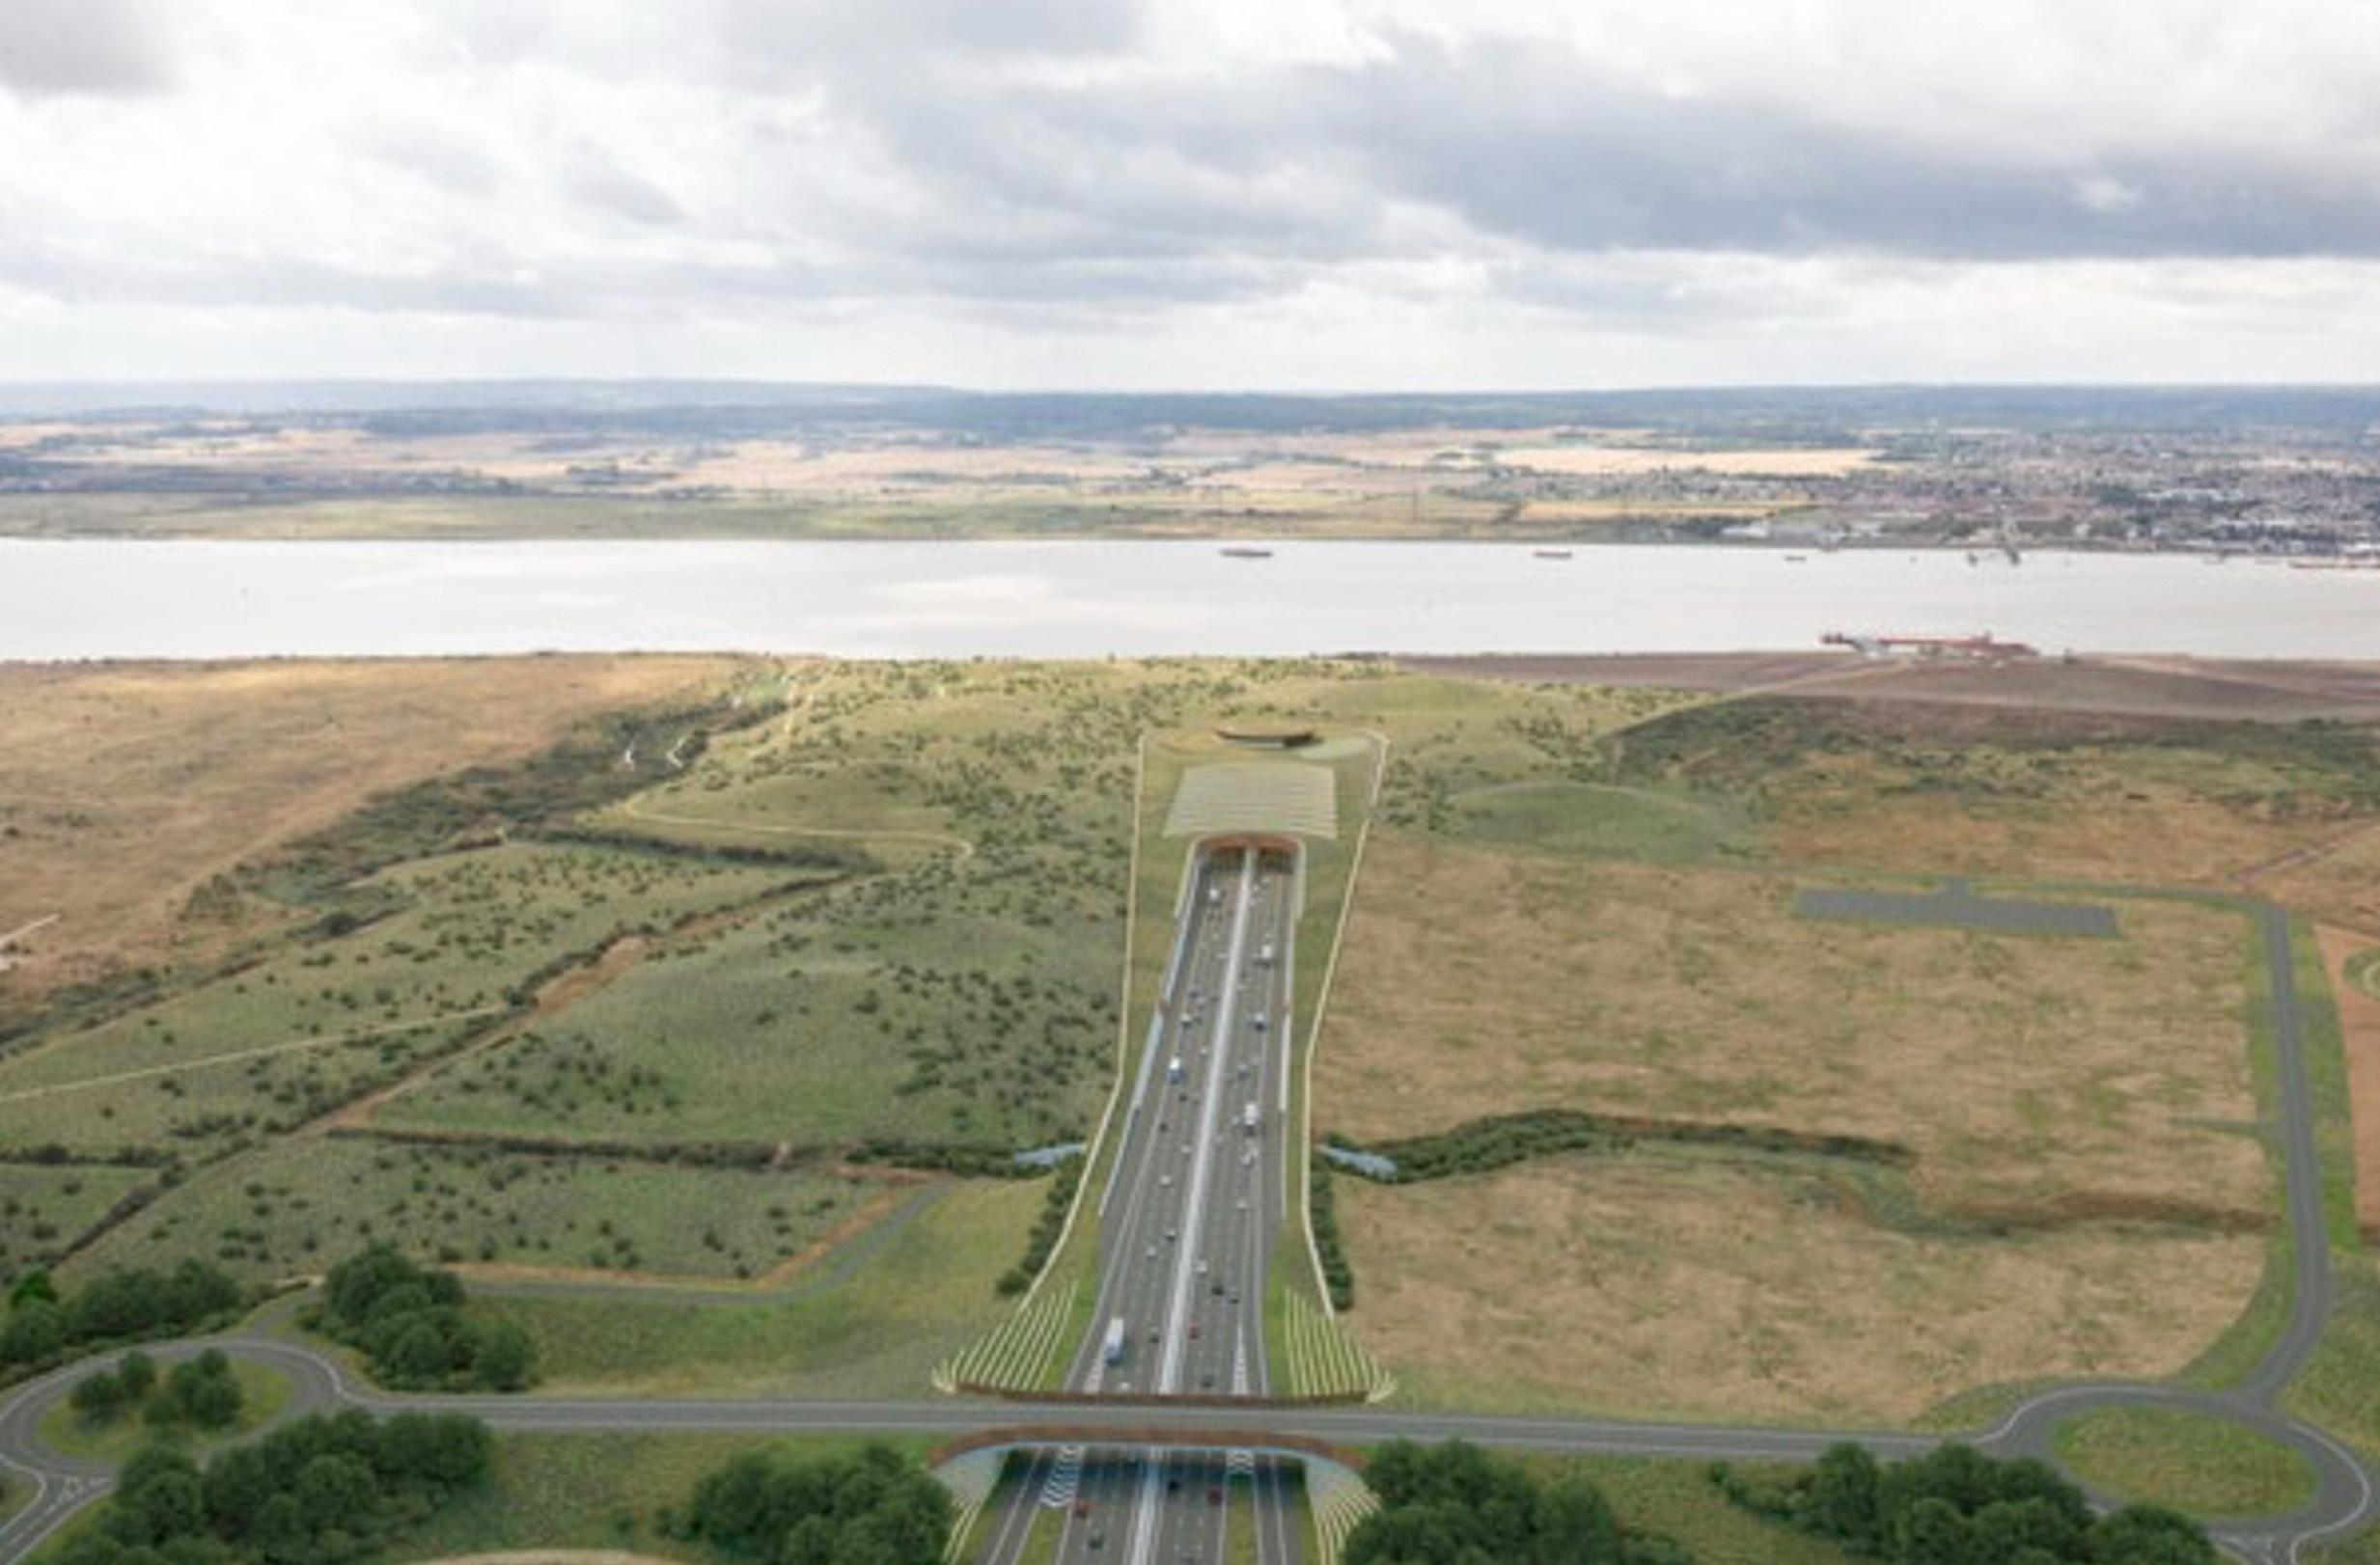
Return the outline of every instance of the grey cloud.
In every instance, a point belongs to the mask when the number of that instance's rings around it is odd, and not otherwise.
[[[351,146],[375,161],[412,173],[439,189],[462,196],[483,196],[492,193],[501,181],[500,165],[483,148],[436,126],[418,122],[386,121],[361,127],[348,138]]]
[[[1127,51],[1144,35],[1148,0],[709,0],[716,35],[738,72],[785,69],[807,74],[831,70],[853,59],[876,59],[901,68],[925,57],[1072,55]]]
[[[1455,214],[1475,230],[1564,254],[1672,248],[1809,254],[1847,251],[1968,260],[2380,255],[2380,183],[2350,159],[2332,166],[2284,153],[2165,144],[2082,151],[2059,161],[1990,144],[1927,143],[1828,123],[1810,112],[1772,104],[1665,96],[1561,49],[1506,42],[1453,49],[1407,37],[1389,57],[1356,69],[1287,69],[1249,78],[1062,88],[985,77],[857,74],[841,84],[838,96],[925,181],[953,201],[1037,214],[1044,227],[1126,250],[1263,242],[1316,256],[1370,250],[1384,205],[1403,200]]]
[[[2380,254],[2380,193],[2366,173],[2188,146],[2145,147],[2052,162],[1986,146],[1932,145],[1828,124],[1799,109],[1661,96],[1573,58],[1504,46],[1456,53],[1410,42],[1392,61],[1316,82],[1309,131],[1357,147],[1384,185],[1456,210],[1480,228],[1563,250],[1659,247],[1808,253],[1851,249],[1966,260]]]
[[[678,223],[687,215],[678,202],[666,189],[593,149],[582,149],[571,156],[563,183],[566,194],[581,204],[639,225],[659,226]]]
[[[27,96],[138,94],[161,91],[172,84],[171,63],[156,12],[144,0],[6,0],[0,7],[0,84]]]

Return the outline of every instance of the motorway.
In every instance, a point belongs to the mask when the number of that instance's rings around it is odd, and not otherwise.
[[[2211,1393],[2167,1384],[2074,1384],[2025,1400],[1994,1428],[1953,1435],[1680,1424],[1577,1417],[1440,1415],[1384,1409],[1103,1402],[1042,1404],[958,1399],[867,1403],[751,1399],[397,1396],[353,1385],[329,1359],[290,1341],[246,1334],[152,1347],[167,1362],[211,1345],[286,1369],[297,1383],[286,1415],[353,1407],[376,1414],[425,1408],[471,1413],[502,1430],[970,1435],[991,1430],[1040,1429],[1109,1440],[1114,1455],[1089,1462],[1080,1474],[1092,1511],[1069,1525],[1066,1558],[1114,1560],[1146,1524],[1153,1559],[1166,1548],[1214,1548],[1221,1511],[1203,1502],[1213,1463],[1198,1457],[1137,1458],[1123,1441],[1154,1436],[1188,1443],[1241,1443],[1269,1433],[1359,1447],[1399,1437],[1544,1452],[1800,1461],[1843,1439],[1892,1458],[1959,1438],[1997,1456],[2047,1455],[2058,1423],[2095,1407],[2156,1406],[2199,1411],[2244,1423],[2290,1446],[2312,1467],[2317,1484],[2309,1502],[2283,1516],[2217,1521],[2208,1529],[2239,1558],[2287,1565],[2380,1515],[2371,1471],[2338,1441],[2282,1411],[2278,1393],[2304,1366],[2329,1317],[2334,1298],[2301,1024],[2283,914],[2262,903],[2239,902],[2258,922],[2273,1002],[2279,1146],[2283,1154],[2293,1282],[2289,1319],[2255,1368],[2235,1387]],[[1147,1249],[1132,1252],[1125,1228],[1163,1227],[1170,1198],[1176,1227],[1228,1255],[1237,1211],[1225,1157],[1213,1161],[1208,1210],[1187,1228],[1179,1174],[1165,1184],[1164,1152],[1187,1099],[1164,1097],[1154,1072],[1136,1093],[1142,1114],[1127,1121],[1127,1159],[1110,1192],[1111,1206],[1153,1172],[1160,1195],[1118,1222],[1102,1264],[1102,1310],[1158,1310],[1161,1334],[1182,1298],[1167,1284],[1148,1288]],[[42,1540],[113,1482],[109,1464],[64,1457],[38,1441],[38,1420],[90,1366],[74,1363],[0,1396],[0,1472],[33,1490],[31,1501],[0,1526],[0,1565],[25,1558]],[[1200,1336],[1172,1359],[1176,1378],[1204,1376],[1219,1362],[1209,1332],[1253,1319],[1246,1286],[1239,1302],[1192,1289]],[[1181,971],[1211,974],[1215,939],[1234,940],[1202,900],[1196,944]],[[1287,910],[1259,874],[1242,905],[1257,937]],[[1141,1316],[1142,1334],[1102,1384],[1147,1383],[1150,1359]],[[1228,1026],[1220,1030],[1227,1091],[1250,1042]],[[1294,1558],[1295,1532],[1283,1524],[1265,1536],[1266,1560]],[[1193,979],[1220,1015],[1247,1014],[1237,993],[1227,1009],[1221,986]],[[1009,1528],[1007,1561],[1022,1544],[1018,1511],[993,1519]],[[1259,1135],[1259,1169],[1282,1146],[1278,1126]],[[1059,1465],[1045,1455],[1035,1460],[1033,1497]],[[1251,1378],[1264,1372],[1260,1335],[1251,1329]],[[1084,1380],[1104,1358],[1094,1350],[1073,1365]],[[1267,1200],[1280,1200],[1278,1172],[1263,1178]],[[1288,1515],[1276,1490],[1267,1510]],[[1259,977],[1253,995],[1284,980]],[[1214,1092],[1211,1059],[1201,1091]],[[1229,1145],[1228,1127],[1209,1145]]]
[[[1287,852],[1202,845],[1189,867],[1167,980],[1154,1009],[1111,1173],[1098,1195],[1101,1245],[1095,1310],[1064,1378],[1068,1390],[1266,1397],[1273,1385],[1263,1332],[1264,1281],[1287,1212],[1288,987],[1295,909],[1294,863]],[[1049,1453],[1031,1462],[981,1557],[988,1565],[1010,1565],[1024,1553],[1036,1510],[1056,1509],[1060,1562],[1122,1560],[1128,1565],[1220,1565],[1225,1548],[1228,1458],[1219,1453],[1182,1454],[1156,1461],[1098,1447]],[[1295,1565],[1301,1541],[1281,1465],[1243,1456],[1239,1465],[1254,1477],[1259,1565]]]

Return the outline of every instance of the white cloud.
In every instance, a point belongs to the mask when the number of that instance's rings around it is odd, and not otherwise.
[[[0,9],[0,360],[14,374],[718,373],[1046,385],[1554,385],[1708,379],[2363,375],[2380,356],[2371,287],[2380,264],[2380,11],[2355,0],[1942,0],[1920,7],[1870,0],[687,0],[665,9],[632,0],[177,0],[169,14],[139,0],[12,0]]]

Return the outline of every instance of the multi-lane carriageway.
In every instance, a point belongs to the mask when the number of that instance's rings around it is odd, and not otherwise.
[[[1067,1389],[1093,1392],[1265,1396],[1273,1384],[1263,1337],[1264,1279],[1287,1214],[1289,984],[1297,892],[1295,857],[1289,848],[1211,842],[1195,849],[1168,975],[1122,1120],[1120,1155],[1104,1187],[1094,1193],[1102,1244],[1095,1315],[1065,1377]],[[1038,1511],[1055,1512],[1061,1561],[1119,1561],[1133,1565],[1220,1565],[1225,1547],[1230,1471],[1252,1471],[1257,1557],[1264,1565],[1294,1565],[1302,1544],[1287,1473],[1276,1460],[1221,1452],[1151,1458],[1095,1449],[1038,1453],[1006,1512],[992,1519],[986,1565],[1009,1565],[1021,1557]]]

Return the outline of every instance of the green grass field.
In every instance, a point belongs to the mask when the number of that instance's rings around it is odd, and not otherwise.
[[[1568,1458],[1567,1465],[1589,1476],[1604,1494],[1623,1524],[1634,1530],[1665,1534],[1686,1545],[1700,1565],[1852,1565],[1859,1558],[1834,1542],[1805,1533],[1738,1509],[1709,1481],[1705,1464],[1673,1459],[1621,1457]]]
[[[662,1295],[610,1291],[578,1295],[486,1293],[475,1306],[488,1317],[518,1321],[536,1339],[545,1389],[567,1392],[785,1394],[846,1397],[926,1394],[933,1369],[1002,1318],[1009,1306],[994,1289],[999,1274],[1013,1264],[1043,1195],[1039,1181],[958,1181],[841,1280],[811,1290],[798,1281],[788,1298],[741,1304],[673,1301]]]
[[[70,1276],[117,1265],[160,1264],[192,1254],[257,1282],[318,1272],[374,1239],[386,1239],[426,1259],[549,1269],[725,1278],[760,1277],[891,1193],[880,1181],[823,1170],[702,1167],[602,1157],[515,1153],[492,1146],[412,1144],[339,1136],[284,1141],[199,1173],[171,1196],[143,1210],[71,1263]]]
[[[454,1065],[379,1113],[382,1124],[651,1139],[759,1140],[815,1147],[884,1136],[1031,1146],[1081,1134],[1106,1060],[1113,1010],[1112,991],[1077,946],[1081,934],[941,906],[917,870],[828,897],[805,900],[633,969],[546,1028]]]
[[[292,1126],[393,1076],[420,1054],[451,1042],[504,1009],[508,991],[549,965],[636,930],[658,929],[704,911],[747,900],[793,877],[783,867],[740,866],[587,847],[516,844],[422,861],[376,877],[383,893],[402,901],[395,915],[343,936],[300,941],[246,970],[89,1030],[71,1033],[0,1062],[0,1149],[168,1147],[194,1156]]]
[[[932,1442],[899,1439],[875,1442],[822,1437],[761,1439],[737,1435],[618,1434],[510,1434],[499,1436],[489,1486],[441,1513],[380,1557],[392,1561],[432,1560],[501,1551],[528,1549],[619,1550],[670,1559],[709,1560],[713,1553],[665,1535],[658,1524],[664,1512],[683,1505],[702,1477],[740,1453],[758,1449],[807,1461],[849,1453],[868,1443],[885,1443],[922,1458]]]
[[[2267,1515],[2289,1511],[2312,1496],[2316,1481],[2312,1469],[2290,1449],[2240,1424],[2180,1410],[2154,1408],[2118,1408],[2086,1414],[2060,1425],[2055,1437],[2056,1455],[2075,1477],[2122,1500],[2164,1505],[2200,1516]]]
[[[145,1424],[135,1409],[100,1422],[89,1421],[63,1401],[46,1413],[37,1427],[37,1441],[53,1451],[70,1457],[119,1462],[143,1445],[160,1438],[201,1455],[263,1427],[279,1415],[292,1394],[293,1383],[279,1369],[235,1358],[231,1368],[243,1395],[241,1412],[232,1425],[220,1431],[197,1431],[180,1428],[159,1432]],[[111,1367],[116,1360],[109,1360],[95,1369]]]
[[[0,1276],[12,1275],[20,1268],[47,1262],[102,1218],[120,1199],[152,1176],[146,1168],[92,1164],[49,1166],[0,1163]]]

